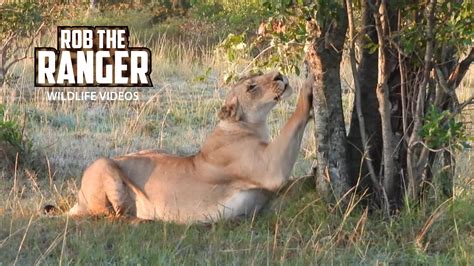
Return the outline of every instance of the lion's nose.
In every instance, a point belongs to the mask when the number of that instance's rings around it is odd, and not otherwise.
[[[283,76],[280,72],[277,71],[274,75],[273,77],[273,81],[284,81]]]

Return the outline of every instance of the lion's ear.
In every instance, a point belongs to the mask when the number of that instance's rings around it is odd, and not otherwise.
[[[240,119],[240,111],[239,104],[238,100],[236,96],[234,96],[229,100],[227,100],[221,108],[219,113],[218,116],[221,120],[226,120],[239,121]]]

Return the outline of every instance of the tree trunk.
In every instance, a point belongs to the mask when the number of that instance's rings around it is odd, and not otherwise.
[[[396,195],[399,177],[399,172],[397,142],[392,125],[392,114],[390,99],[390,89],[388,82],[390,75],[389,63],[387,54],[388,50],[387,45],[387,38],[389,35],[389,18],[385,1],[383,0],[377,4],[378,11],[374,14],[375,24],[377,35],[379,48],[378,49],[378,79],[376,88],[376,92],[381,120],[382,132],[382,138],[383,148],[382,152],[383,172],[383,191],[386,202],[390,201],[393,202],[397,195]]]
[[[403,193],[408,191],[410,198],[418,199],[422,183],[431,182],[431,167],[443,154],[426,146],[426,140],[420,134],[428,104],[435,104],[441,111],[448,110],[455,115],[474,100],[470,99],[461,104],[457,100],[455,89],[461,81],[474,58],[473,49],[467,52],[465,59],[459,61],[455,56],[456,49],[447,43],[438,44],[435,37],[439,34],[434,26],[437,18],[435,12],[436,0],[416,3],[423,8],[410,12],[411,9],[386,0],[361,0],[361,29],[358,34],[354,34],[355,22],[351,23],[350,55],[356,90],[356,103],[352,114],[349,133],[346,140],[341,101],[340,64],[348,17],[352,19],[352,10],[346,8],[348,13],[344,12],[345,3],[352,4],[350,0],[345,1],[318,1],[316,18],[308,23],[308,31],[311,41],[306,57],[310,74],[314,76],[313,93],[317,163],[315,170],[317,189],[325,196],[333,194],[339,198],[347,191],[348,185],[362,184],[363,188],[372,187],[372,192],[376,192],[378,202],[383,204],[387,212],[401,206]],[[404,49],[405,41],[402,37],[406,26],[405,21],[413,22],[423,29],[426,44],[424,48],[408,52]],[[445,151],[442,164],[447,168],[440,175],[446,175],[444,193],[451,195],[454,160],[449,153]],[[357,66],[353,37],[358,38],[361,52]],[[421,66],[419,54],[420,50],[425,53]],[[450,149],[449,143],[444,143],[440,150]],[[369,53],[375,48],[379,53]],[[370,176],[371,184],[365,179]]]
[[[359,32],[358,45],[360,50],[359,63],[356,77],[359,81],[360,105],[365,122],[365,129],[367,137],[367,145],[368,150],[364,151],[364,147],[362,140],[356,104],[353,107],[348,138],[348,158],[350,162],[350,169],[351,185],[356,185],[359,177],[361,178],[360,183],[364,188],[369,186],[368,180],[364,177],[368,177],[368,170],[361,158],[365,151],[365,160],[371,160],[375,173],[379,173],[382,155],[382,143],[380,115],[378,111],[378,104],[376,95],[377,75],[378,68],[377,61],[377,52],[371,52],[368,47],[370,43],[377,44],[377,35],[375,29],[374,19],[372,10],[368,5],[367,1],[361,1],[362,16],[361,19],[361,28]]]
[[[306,55],[309,73],[314,76],[313,91],[313,106],[316,129],[315,130],[317,159],[317,167],[315,171],[317,188],[323,197],[329,199],[334,196],[338,199],[342,197],[348,188],[347,182],[349,174],[348,170],[346,133],[342,106],[341,91],[340,66],[347,27],[347,17],[343,0],[337,0],[333,4],[325,6],[319,5],[316,19],[308,23],[308,32],[311,37],[311,43]]]

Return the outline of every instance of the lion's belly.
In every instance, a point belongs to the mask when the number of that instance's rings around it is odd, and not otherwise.
[[[259,211],[268,200],[269,198],[268,192],[257,189],[237,191],[232,194],[226,193],[226,198],[215,198],[211,201],[207,199],[206,194],[200,194],[198,190],[193,199],[188,197],[181,198],[178,196],[174,197],[153,197],[148,200],[142,199],[137,199],[136,202],[137,217],[142,219],[159,220],[182,223],[203,222],[207,223],[225,219],[230,219],[241,216],[250,216]]]
[[[223,219],[229,219],[239,216],[250,215],[257,211],[265,204],[269,197],[268,192],[258,189],[253,189],[251,185],[240,182],[208,182],[196,176],[195,167],[191,160],[184,158],[157,154],[153,156],[138,155],[116,159],[117,163],[134,184],[144,191],[147,197],[134,194],[132,197],[135,202],[136,217],[143,219],[171,221],[180,223],[197,222],[211,222]]]
[[[234,218],[240,216],[248,216],[252,215],[260,210],[267,202],[269,197],[268,192],[258,189],[251,189],[249,190],[244,190],[236,193],[232,196],[223,204],[219,210],[222,219],[229,219]]]

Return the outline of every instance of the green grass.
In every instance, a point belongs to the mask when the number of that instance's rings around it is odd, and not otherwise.
[[[379,212],[367,214],[362,208],[357,208],[347,216],[324,205],[312,188],[311,180],[298,181],[289,191],[273,202],[267,211],[253,218],[234,222],[221,222],[211,226],[199,225],[186,226],[157,222],[135,225],[123,220],[112,220],[105,218],[92,218],[75,221],[62,216],[52,218],[39,215],[36,209],[41,207],[40,202],[33,202],[38,196],[8,200],[7,207],[0,220],[0,254],[3,262],[17,261],[20,265],[31,264],[40,261],[49,264],[64,263],[95,264],[99,263],[130,264],[140,263],[179,264],[257,264],[278,263],[303,265],[324,263],[347,264],[356,263],[369,264],[386,263],[407,264],[464,265],[472,263],[473,242],[472,235],[474,212],[470,206],[473,198],[465,195],[459,199],[445,203],[439,217],[435,219],[422,238],[418,240],[434,209],[429,207],[415,210],[404,210],[391,221],[384,220]],[[51,193],[45,188],[45,194]]]
[[[311,133],[314,127],[312,123],[308,126],[293,174],[295,180],[281,190],[262,214],[239,221],[222,222],[212,225],[179,225],[157,222],[135,225],[125,220],[113,220],[102,217],[68,221],[66,216],[48,217],[42,215],[42,207],[49,202],[65,210],[74,204],[82,171],[86,165],[99,156],[113,156],[150,148],[162,148],[174,153],[189,154],[196,152],[207,135],[217,123],[217,112],[227,91],[220,78],[228,65],[213,53],[211,47],[189,40],[183,40],[178,46],[164,35],[149,42],[153,52],[153,72],[154,88],[140,90],[140,102],[46,102],[43,90],[32,88],[32,61],[27,61],[13,69],[20,78],[14,84],[4,87],[0,92],[8,115],[20,121],[26,120],[25,134],[32,141],[36,167],[28,161],[20,161],[16,171],[13,166],[0,172],[0,264],[89,264],[281,264],[296,265],[319,264],[391,264],[472,265],[474,250],[474,207],[472,149],[458,155],[456,178],[456,197],[448,201],[437,193],[431,193],[426,202],[418,207],[410,203],[389,221],[376,211],[368,213],[361,203],[353,209],[326,205],[319,197],[310,178],[304,178],[310,171],[315,154],[315,139]],[[295,108],[296,92],[290,100],[277,106],[269,119],[271,134],[274,137]],[[469,80],[459,91],[461,99],[468,97],[473,83]],[[344,95],[345,110],[351,110],[353,94]],[[300,87],[302,78],[292,76],[290,81],[296,89]],[[139,28],[143,20],[129,21],[125,15],[125,20]],[[203,79],[197,79],[210,67],[211,75]],[[134,45],[143,41],[139,36],[131,39]],[[472,122],[472,113],[465,116],[467,120]],[[345,112],[347,122],[351,112]]]

